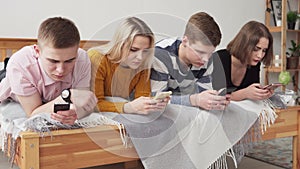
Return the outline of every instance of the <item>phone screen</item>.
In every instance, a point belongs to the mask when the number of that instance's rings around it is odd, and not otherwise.
[[[155,99],[163,99],[167,97],[170,97],[172,93],[172,91],[167,91],[165,92],[157,92],[154,98]]]
[[[55,103],[54,106],[54,113],[57,113],[57,111],[63,111],[71,109],[70,108],[70,104],[66,103],[68,104],[59,104]]]

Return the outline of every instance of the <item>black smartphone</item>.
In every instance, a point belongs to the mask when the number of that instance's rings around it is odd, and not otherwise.
[[[231,94],[232,92],[236,91],[237,88],[235,87],[230,87],[226,89],[227,94]]]
[[[57,113],[57,111],[63,111],[71,109],[70,108],[70,104],[69,103],[63,104],[59,104],[55,103],[54,106],[54,113]]]
[[[262,89],[266,89],[271,90],[269,89],[274,90],[279,87],[283,86],[283,84],[281,83],[273,83],[268,85],[267,85],[262,88]]]
[[[225,96],[227,91],[226,92],[226,88],[222,88],[218,90],[219,95],[218,93],[218,95],[223,96]]]

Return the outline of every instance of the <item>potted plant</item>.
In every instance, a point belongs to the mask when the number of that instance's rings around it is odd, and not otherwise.
[[[298,14],[297,11],[289,11],[287,14],[287,23],[288,29],[294,29],[295,27],[296,22],[298,18]]]
[[[292,47],[288,48],[290,52],[287,52],[287,69],[296,69],[298,68],[300,53],[300,44],[298,44],[293,40],[291,40],[291,46]]]

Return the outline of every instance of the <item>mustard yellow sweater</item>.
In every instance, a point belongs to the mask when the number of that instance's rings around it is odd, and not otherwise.
[[[107,57],[96,50],[89,50],[88,52],[92,65],[92,72],[91,89],[95,94],[98,100],[97,106],[99,111],[104,112],[114,112],[123,113],[123,107],[126,102],[112,102],[105,100],[105,96],[121,97],[129,100],[129,95],[134,91],[134,98],[137,98],[141,96],[150,96],[151,94],[150,82],[148,74],[149,70],[145,70],[138,72],[129,68],[125,68],[121,66],[117,63],[112,63]]]

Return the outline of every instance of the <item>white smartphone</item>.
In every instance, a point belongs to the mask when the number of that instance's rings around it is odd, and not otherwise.
[[[170,97],[172,93],[172,91],[166,91],[162,92],[157,92],[153,99],[158,100],[159,99],[163,99],[167,97]]]

